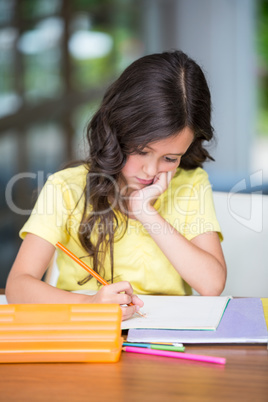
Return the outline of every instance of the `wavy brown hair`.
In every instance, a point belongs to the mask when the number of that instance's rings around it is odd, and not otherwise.
[[[86,185],[84,210],[79,232],[79,240],[84,248],[93,259],[93,270],[103,274],[103,260],[105,253],[109,252],[111,264],[111,274],[112,282],[114,277],[113,244],[117,240],[118,226],[118,213],[125,219],[125,230],[127,226],[127,215],[122,212],[127,209],[120,197],[116,184],[121,178],[121,171],[127,159],[128,155],[144,148],[147,144],[173,136],[182,130],[187,126],[194,132],[194,140],[186,153],[181,160],[180,167],[186,169],[194,169],[201,166],[208,159],[213,159],[204,147],[204,141],[210,141],[213,136],[213,129],[211,125],[211,101],[210,92],[203,71],[194,61],[181,51],[172,51],[159,54],[147,55],[132,63],[108,89],[98,110],[93,117],[87,128],[87,138],[89,145],[89,156],[85,163],[88,169]],[[102,229],[98,231],[97,239],[93,242],[90,235],[97,227]],[[88,276],[79,284],[83,284],[92,277]]]

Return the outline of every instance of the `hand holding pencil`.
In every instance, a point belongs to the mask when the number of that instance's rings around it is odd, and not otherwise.
[[[59,248],[88,272],[94,277],[102,284],[105,285],[92,297],[93,303],[113,303],[122,305],[126,305],[126,307],[121,307],[122,309],[123,315],[122,319],[125,320],[131,317],[134,313],[138,313],[140,315],[144,317],[142,313],[138,309],[144,305],[143,301],[133,294],[133,290],[130,283],[126,281],[122,281],[114,284],[110,284],[105,280],[96,272],[76,256],[69,250],[59,242],[55,244]]]
[[[135,312],[140,313],[139,308],[143,306],[143,302],[137,296],[133,294],[133,290],[129,282],[125,281],[121,281],[107,286],[103,286],[93,297],[94,303],[113,303],[120,304],[122,309],[123,315],[123,319],[130,318]]]

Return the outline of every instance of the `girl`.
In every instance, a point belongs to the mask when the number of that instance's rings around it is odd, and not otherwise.
[[[181,51],[173,51],[143,57],[130,65],[107,91],[99,108],[87,128],[87,137],[89,144],[89,158],[78,166],[65,169],[50,176],[41,193],[29,219],[19,233],[24,239],[7,281],[6,295],[9,303],[108,303],[129,304],[132,300],[133,306],[123,307],[123,319],[127,319],[144,304],[135,294],[153,294],[190,295],[192,287],[201,295],[220,295],[225,286],[226,268],[220,242],[221,238],[220,228],[215,216],[211,188],[207,175],[202,168],[203,162],[212,158],[202,144],[213,139],[210,93],[203,72],[196,63]],[[57,264],[60,272],[57,287],[53,287],[41,280],[55,252],[55,245],[58,241],[62,243],[112,284],[103,287],[61,251],[57,250]],[[76,294],[69,291],[84,289],[95,290],[95,295]]]

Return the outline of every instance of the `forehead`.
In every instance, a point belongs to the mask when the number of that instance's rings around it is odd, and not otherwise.
[[[155,151],[163,153],[182,153],[186,152],[186,151],[191,144],[194,138],[194,136],[193,132],[190,128],[186,127],[186,128],[179,132],[173,136],[157,141],[147,144],[147,147]]]

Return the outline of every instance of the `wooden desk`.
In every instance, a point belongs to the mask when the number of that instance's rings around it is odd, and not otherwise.
[[[120,402],[171,402],[175,401],[186,402],[268,402],[268,352],[266,346],[206,346],[186,346],[186,352],[223,357],[227,359],[226,366],[177,359],[127,353],[122,352],[119,363],[93,364],[89,363],[25,364],[0,364],[0,401],[7,402],[29,402],[33,401],[56,402],[62,401]],[[4,291],[0,289],[0,295]]]
[[[53,402],[62,401],[66,402],[71,401],[97,401],[138,402],[142,401],[163,402],[178,401],[187,402],[191,401],[206,402],[233,401],[268,402],[268,354],[266,346],[188,346],[187,352],[225,357],[227,361],[225,366],[160,357],[122,353],[119,363],[105,364],[71,364],[0,364],[0,400],[4,402],[37,401]]]

